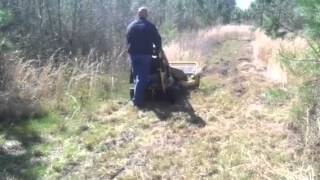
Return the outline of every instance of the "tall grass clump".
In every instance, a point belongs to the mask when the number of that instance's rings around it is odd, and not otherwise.
[[[15,79],[14,74],[14,65],[8,61],[7,62],[5,56],[1,55],[0,60],[0,121],[11,119],[26,118],[30,116],[35,116],[40,115],[41,112],[39,104],[31,97],[27,96],[24,96],[17,86],[14,84]]]
[[[126,73],[120,73],[119,69],[126,68],[126,62],[119,64],[115,58],[99,55],[92,51],[88,56],[72,57],[56,54],[45,60],[41,59],[35,59],[27,60],[14,54],[3,55],[1,59],[1,74],[0,109],[0,115],[1,119],[15,119],[24,118],[37,115],[44,112],[55,111],[66,113],[73,113],[80,112],[82,107],[112,98],[121,96],[119,89],[126,89],[121,86],[125,84],[123,79],[126,77]]]
[[[273,39],[266,35],[267,34],[263,31],[259,29],[255,31],[255,40],[253,43],[254,59],[257,65],[262,64],[263,66],[267,66],[267,70],[265,76],[271,81],[277,83],[284,84],[288,84],[288,75],[286,70],[283,66],[278,59],[279,53],[284,49],[290,49],[294,52],[296,52],[306,48],[307,44],[306,40],[300,37],[290,38],[283,38]]]

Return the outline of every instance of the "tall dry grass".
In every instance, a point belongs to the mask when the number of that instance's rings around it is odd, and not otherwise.
[[[112,58],[104,56],[99,56],[92,51],[87,57],[70,57],[62,55],[54,55],[47,60],[34,59],[30,60],[25,59],[13,54],[4,55],[1,60],[4,77],[2,82],[3,88],[0,92],[0,119],[15,119],[24,118],[41,114],[45,111],[51,111],[55,109],[63,112],[78,111],[80,107],[91,101],[97,100],[98,98],[105,99],[110,95],[114,85],[114,82],[117,76],[114,72],[119,72],[115,68],[120,69],[122,65],[115,61],[111,61]]]
[[[308,48],[308,44],[306,40],[300,37],[297,37],[289,39],[273,39],[267,36],[266,33],[259,29],[255,31],[255,40],[252,44],[254,51],[254,60],[257,65],[267,66],[267,70],[265,76],[272,82],[285,84],[288,83],[288,74],[284,67],[281,64],[279,60],[279,55],[282,51],[286,51],[288,50],[296,52],[302,52]]]
[[[306,50],[308,47],[308,43],[304,38],[298,37],[283,39],[273,39],[267,36],[265,32],[259,29],[253,32],[253,26],[243,25],[228,25],[224,26],[213,27],[203,30],[184,33],[179,36],[165,47],[165,51],[169,60],[176,61],[197,61],[203,66],[207,65],[207,61],[212,53],[213,47],[220,45],[224,42],[230,40],[251,41],[249,40],[255,39],[252,41],[254,61],[258,67],[268,67],[265,75],[271,82],[284,84],[288,83],[288,75],[286,71],[279,61],[279,52],[286,50],[297,52]]]
[[[212,53],[214,47],[221,44],[225,41],[230,40],[251,40],[252,36],[251,26],[243,25],[227,25],[223,26],[211,27],[203,30],[191,32],[187,32],[182,34],[164,48],[169,60],[175,61],[179,61],[181,60],[186,61],[190,60],[198,62],[205,66],[206,61]]]
[[[318,61],[314,56],[309,43],[307,40],[301,37],[296,37],[289,39],[272,39],[266,36],[264,32],[257,30],[255,33],[256,39],[253,43],[254,49],[254,56],[257,63],[261,63],[268,66],[267,67],[266,77],[270,80],[277,83],[288,84],[286,87],[290,87],[293,94],[291,112],[292,126],[300,132],[303,138],[303,148],[301,153],[302,155],[303,164],[307,165],[310,173],[309,179],[320,179],[320,167],[319,158],[320,153],[319,148],[320,140],[320,122],[319,117],[320,113],[319,98],[319,92],[320,94],[318,76],[320,71]]]

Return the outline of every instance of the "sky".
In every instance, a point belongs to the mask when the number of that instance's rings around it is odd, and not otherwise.
[[[236,0],[237,2],[237,6],[241,8],[242,9],[246,9],[250,6],[251,2],[255,1],[253,0]]]

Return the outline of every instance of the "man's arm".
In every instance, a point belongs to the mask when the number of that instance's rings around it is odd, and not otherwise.
[[[132,25],[131,23],[127,28],[127,32],[126,36],[127,42],[127,44],[128,46],[131,41],[131,35],[132,37],[131,33]]]
[[[131,43],[133,39],[131,38],[133,38],[134,30],[133,30],[135,25],[137,21],[134,21],[130,23],[127,27],[127,38],[126,36],[127,40],[127,43],[130,44]]]
[[[153,43],[155,44],[156,48],[156,50],[160,51],[158,52],[162,51],[162,40],[160,35],[157,29],[154,25],[152,25],[153,33]]]

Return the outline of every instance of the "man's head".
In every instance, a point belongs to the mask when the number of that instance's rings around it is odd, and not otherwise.
[[[138,10],[138,17],[141,18],[147,18],[148,16],[148,9],[145,7],[140,7]]]

